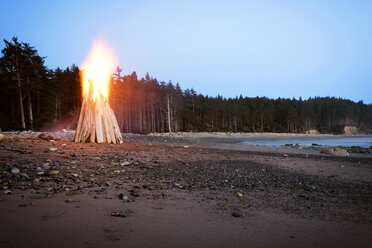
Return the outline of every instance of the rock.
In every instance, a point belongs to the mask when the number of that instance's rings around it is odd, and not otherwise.
[[[120,164],[117,162],[111,162],[111,165],[118,166]]]
[[[8,194],[8,195],[12,194],[12,191],[10,190],[4,190],[4,194]]]
[[[80,176],[76,173],[70,173],[70,175],[74,177],[77,177]]]
[[[288,157],[288,154],[283,154],[284,157]]]
[[[356,126],[345,126],[344,129],[344,134],[347,135],[355,135],[359,133],[360,133]]]
[[[105,184],[105,186],[110,187],[111,185],[111,183],[106,181]]]
[[[244,218],[245,217],[245,213],[242,211],[234,211],[232,214],[233,217],[238,218]]]
[[[128,200],[128,197],[126,195],[122,194],[120,194],[119,197],[119,199],[126,201]]]
[[[0,143],[4,142],[5,140],[5,136],[2,134],[0,134]]]
[[[57,148],[49,148],[49,151],[53,151],[51,152],[57,151]]]
[[[344,156],[348,157],[349,155],[349,153],[344,149],[337,147],[333,147],[335,148],[332,148],[321,151],[321,153],[326,154],[337,156]]]
[[[14,167],[12,167],[11,172],[13,174],[19,174],[20,172],[20,170],[18,168]]]
[[[121,163],[120,162],[120,166],[126,166],[130,165],[130,162],[126,161]]]
[[[99,157],[91,157],[88,159],[95,160],[101,160],[101,158]]]
[[[30,179],[30,177],[25,173],[21,173],[20,175],[25,178],[28,179]]]
[[[308,130],[304,133],[309,134],[319,134],[319,131],[315,129],[310,129],[312,130]]]
[[[53,171],[50,171],[50,175],[55,175],[59,174],[59,171],[55,170],[51,170]]]
[[[62,145],[62,147],[66,147],[67,146],[64,142]]]
[[[44,175],[44,172],[42,171],[40,171],[36,173],[38,174],[36,175],[40,176]]]
[[[72,199],[68,199],[64,202],[68,203],[72,203],[73,202]]]
[[[45,134],[46,133],[42,133],[37,137],[44,140],[49,140],[47,141],[52,140],[55,138],[53,136]]]
[[[181,184],[177,182],[175,182],[174,185],[176,188],[182,189],[183,188]]]
[[[45,163],[42,165],[42,169],[45,170],[49,170],[50,166],[49,163]]]
[[[237,195],[237,197],[242,198],[243,197],[242,193],[238,192]]]
[[[133,189],[131,193],[132,196],[135,197],[139,197],[140,196],[138,191],[134,189]]]
[[[116,217],[120,217],[124,218],[128,216],[128,214],[124,211],[113,211],[111,214],[111,216]]]

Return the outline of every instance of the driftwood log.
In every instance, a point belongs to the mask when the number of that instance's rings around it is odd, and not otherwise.
[[[93,85],[92,81],[88,81],[89,88],[84,94],[83,100],[80,113],[79,118],[78,124],[76,129],[74,141],[76,142],[103,143],[123,143],[122,135],[119,128],[118,123],[113,111],[109,105],[107,101],[105,101],[104,97],[99,91],[99,100],[94,101],[93,94]]]

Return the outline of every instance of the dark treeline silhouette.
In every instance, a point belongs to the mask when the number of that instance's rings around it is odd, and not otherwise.
[[[314,128],[322,132],[341,133],[345,125],[353,125],[370,133],[372,126],[372,105],[343,99],[324,97],[311,98],[307,100],[285,99],[270,99],[263,97],[250,98],[241,96],[235,98],[211,97],[198,94],[192,89],[182,90],[178,84],[160,82],[146,74],[145,78],[138,78],[135,72],[129,75],[121,75],[122,70],[118,67],[113,75],[113,82],[110,88],[110,103],[115,113],[122,132],[145,133],[153,132],[202,131],[261,132],[303,132]],[[81,103],[81,90],[79,74],[79,68],[74,65],[63,70],[59,68],[52,70],[47,68],[44,64],[44,58],[39,55],[36,49],[27,43],[19,42],[16,37],[10,41],[4,40],[5,44],[0,61],[0,129],[5,130],[23,130],[27,129],[44,130],[52,127],[65,128],[75,128]]]

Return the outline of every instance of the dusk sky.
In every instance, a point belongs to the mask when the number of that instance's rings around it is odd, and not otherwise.
[[[179,83],[182,89],[193,88],[199,93],[215,96],[219,94],[225,97],[246,96],[253,97],[258,96],[294,98],[305,98],[319,96],[332,96],[346,98],[356,101],[362,100],[366,103],[372,103],[372,1],[322,1],[263,1],[82,1],[12,1],[1,1],[0,30],[0,38],[9,40],[16,35],[20,41],[29,43],[36,48],[41,56],[47,56],[46,64],[49,68],[64,67],[74,64],[81,66],[94,40],[98,38],[104,38],[117,53],[120,67],[128,74],[135,70],[141,78],[146,72],[161,81]],[[1,41],[0,49],[5,46]]]

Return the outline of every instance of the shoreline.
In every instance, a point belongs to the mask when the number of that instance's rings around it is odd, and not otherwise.
[[[216,142],[210,138],[203,140],[130,134],[123,134],[124,143],[115,145],[82,143],[75,143],[70,139],[49,140],[14,135],[0,144],[0,166],[4,188],[0,192],[0,229],[3,234],[0,240],[0,244],[17,247],[38,246],[71,247],[172,247],[245,247],[248,241],[254,247],[339,247],[346,244],[359,247],[369,247],[371,242],[372,218],[370,214],[371,203],[372,159],[367,157],[339,157],[319,154],[308,149],[262,147]],[[111,216],[112,211],[125,211],[126,217],[120,218]],[[57,136],[61,133],[48,133]]]

